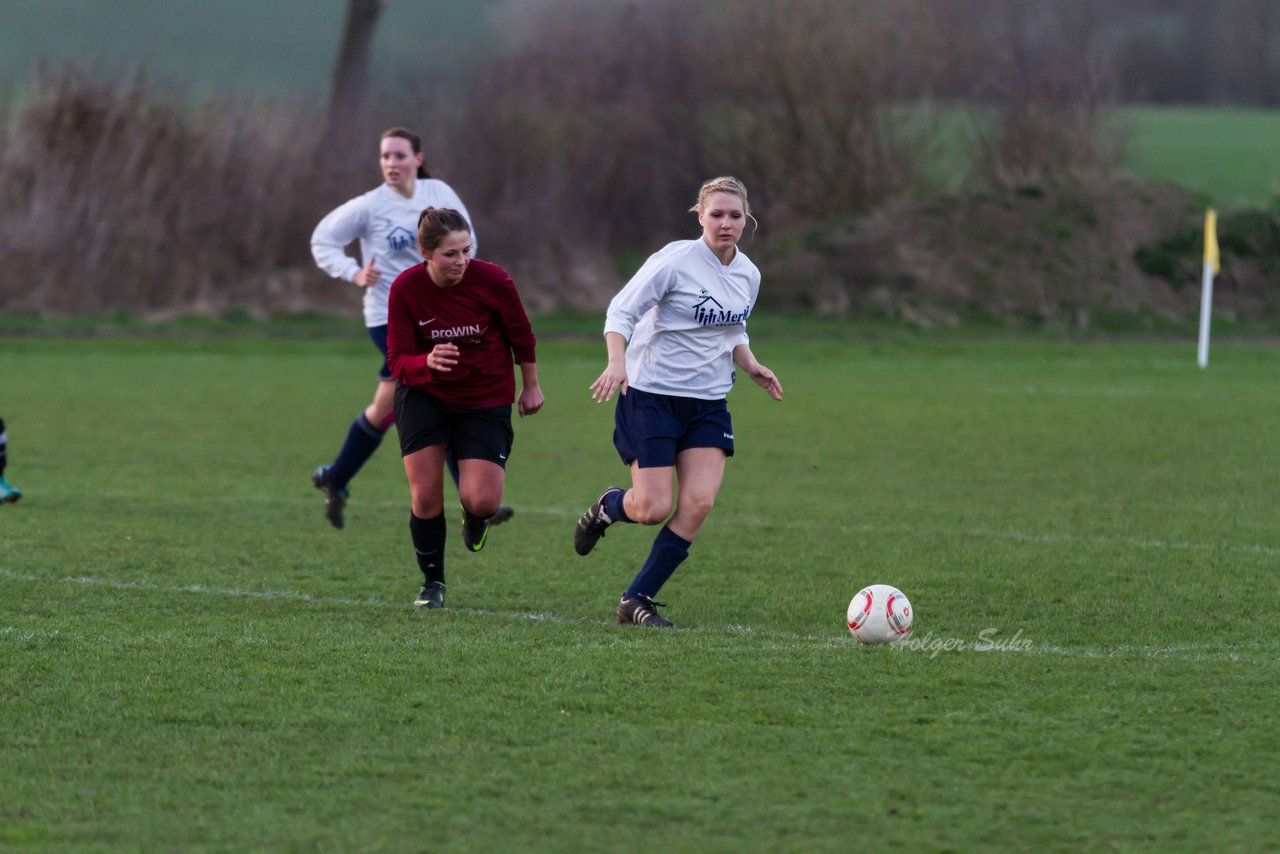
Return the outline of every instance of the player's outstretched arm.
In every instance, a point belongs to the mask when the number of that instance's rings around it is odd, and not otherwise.
[[[747,345],[741,344],[734,348],[733,355],[735,364],[741,369],[758,385],[775,400],[782,401],[783,391],[779,381],[773,371],[759,363]]]

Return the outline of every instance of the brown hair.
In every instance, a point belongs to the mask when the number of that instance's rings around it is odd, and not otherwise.
[[[418,223],[418,243],[420,252],[424,255],[437,248],[448,234],[459,231],[472,232],[465,217],[459,211],[449,208],[432,208],[428,207],[421,212]]]
[[[752,214],[745,185],[737,178],[730,176],[722,176],[705,181],[701,186],[694,206],[690,208],[688,212],[702,213],[710,196],[715,193],[722,192],[737,196],[742,201],[745,215],[751,220],[754,228],[758,228],[758,223]]]
[[[420,137],[408,129],[401,127],[393,127],[383,132],[379,141],[391,138],[400,138],[409,142],[415,154],[422,154],[422,146]],[[417,177],[421,179],[431,178],[431,174],[424,161],[418,166]]]

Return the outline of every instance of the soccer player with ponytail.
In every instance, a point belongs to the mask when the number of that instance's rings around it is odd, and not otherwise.
[[[749,346],[745,325],[758,297],[761,273],[737,247],[750,213],[745,185],[733,177],[721,177],[703,183],[693,209],[703,230],[699,238],[674,242],[652,255],[610,303],[604,329],[608,365],[590,387],[596,403],[608,402],[617,390],[614,443],[623,463],[630,467],[631,488],[608,487],[578,521],[574,539],[576,553],[589,555],[611,524],[631,522],[663,526],[655,537],[649,555],[623,594],[617,608],[618,623],[668,628],[673,623],[658,612],[654,597],[686,557],[713,506],[723,479],[727,457],[734,453],[734,432],[725,399],[734,382],[735,366],[776,400],[782,400],[782,388],[774,373],[757,361]]]
[[[473,243],[468,221],[459,210],[430,208],[422,212],[416,238],[424,261],[402,272],[391,286],[388,305],[388,367],[395,380],[394,403],[395,421],[411,495],[410,534],[423,585],[413,605],[434,609],[444,606],[446,525],[443,513],[443,474],[447,453],[455,457],[460,474],[458,489],[463,515],[463,544],[471,553],[484,548],[491,519],[501,505],[506,466],[515,439],[510,416],[514,401],[520,416],[536,414],[545,403],[537,377],[534,335],[521,299],[509,275],[499,266],[472,257]],[[519,368],[522,386],[517,399],[514,366]]]

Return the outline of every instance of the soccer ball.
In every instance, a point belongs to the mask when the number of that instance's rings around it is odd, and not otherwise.
[[[906,596],[898,589],[889,585],[874,584],[860,590],[852,599],[847,609],[847,623],[852,636],[861,643],[872,644],[898,643],[906,639],[911,633],[913,622],[912,607]]]

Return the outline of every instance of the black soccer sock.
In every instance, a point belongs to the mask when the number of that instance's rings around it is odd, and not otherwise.
[[[444,563],[444,550],[447,528],[443,513],[429,519],[419,518],[411,512],[409,526],[418,564],[425,578],[426,583],[445,582]]]
[[[0,477],[2,477],[4,472],[7,461],[7,437],[4,422],[0,417]]]

